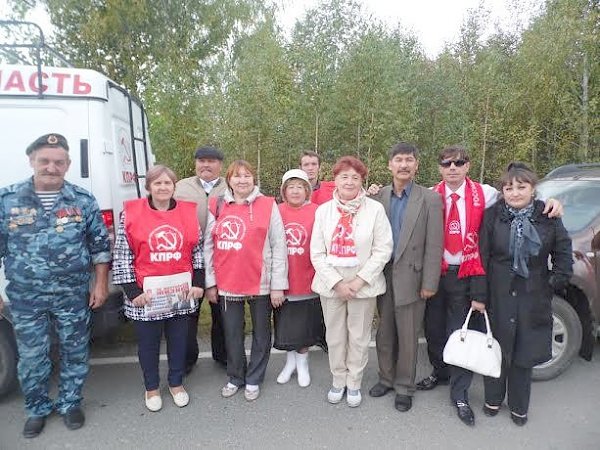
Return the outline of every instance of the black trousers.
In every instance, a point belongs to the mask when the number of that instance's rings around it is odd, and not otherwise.
[[[272,308],[269,295],[238,298],[234,300],[219,296],[219,303],[223,317],[223,321],[225,332],[225,342],[227,350],[227,374],[229,378],[229,382],[237,386],[248,385],[259,385],[263,382],[270,355],[271,343],[271,320]],[[244,346],[245,332],[245,319],[244,314],[246,301],[249,305],[252,324],[252,341],[249,364],[247,360]]]
[[[510,411],[520,415],[527,415],[530,398],[532,369],[519,367],[514,364],[509,365],[503,360],[501,375],[499,379],[488,377],[484,377],[485,398],[486,403],[491,406],[499,406],[503,402],[508,388],[508,404]]]
[[[425,335],[427,340],[429,358],[434,370],[434,374],[439,378],[450,378],[450,397],[453,402],[461,401],[468,402],[468,392],[472,379],[472,372],[462,368],[448,365],[443,362],[443,350],[449,336],[454,331],[462,327],[471,304],[469,288],[470,283],[468,278],[458,279],[458,267],[452,265],[445,275],[441,277],[438,291],[427,303],[425,315]],[[479,330],[483,330],[483,315],[476,313],[471,317],[470,328]]]
[[[220,363],[226,364],[227,358],[225,343],[225,336],[221,312],[219,304],[209,303],[211,310],[211,339],[212,359]],[[200,308],[198,312],[189,315],[189,323],[187,341],[186,368],[192,366],[197,362],[199,351],[197,337],[199,316]]]

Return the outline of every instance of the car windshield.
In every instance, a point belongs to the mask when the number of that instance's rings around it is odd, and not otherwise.
[[[562,219],[566,229],[571,233],[579,231],[588,226],[594,219],[600,215],[600,181],[592,180],[583,180],[543,180],[536,186],[537,196],[541,199],[555,198],[561,201],[564,207],[564,215]]]

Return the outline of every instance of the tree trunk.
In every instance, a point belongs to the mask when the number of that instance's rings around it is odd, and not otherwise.
[[[581,111],[582,113],[581,122],[580,151],[579,152],[581,162],[587,162],[589,154],[589,60],[587,52],[584,51],[583,60],[583,70],[581,84],[582,91],[581,102]]]
[[[316,112],[315,119],[315,141],[314,150],[317,154],[318,153],[319,143],[319,114],[320,113]]]
[[[486,161],[487,139],[488,128],[489,106],[489,92],[486,98],[483,134],[482,141],[483,139],[482,148],[482,159],[481,164],[480,175],[479,179],[480,183],[484,183],[484,176]]]

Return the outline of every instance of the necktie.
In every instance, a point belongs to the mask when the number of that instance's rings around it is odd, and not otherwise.
[[[460,198],[458,194],[452,193],[450,197],[452,201],[449,214],[446,222],[445,237],[445,249],[451,254],[455,254],[462,251],[463,245],[461,229],[460,219],[456,202]]]

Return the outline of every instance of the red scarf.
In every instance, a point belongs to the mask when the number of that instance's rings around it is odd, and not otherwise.
[[[340,215],[338,222],[334,230],[328,255],[327,256],[327,261],[336,267],[354,267],[360,264],[357,254],[354,238],[354,218],[361,206],[366,194],[363,188],[356,198],[343,204],[339,199],[337,195],[337,189],[333,195],[333,200],[336,204],[337,210]]]
[[[485,271],[482,264],[479,249],[479,231],[485,208],[485,199],[482,186],[466,177],[465,195],[466,223],[461,262],[458,274],[458,278],[463,278],[471,276],[485,275]],[[439,193],[442,197],[444,209],[444,217],[447,221],[446,215],[445,182],[441,182],[432,188]],[[442,257],[442,274],[446,274],[448,267],[447,262]]]

